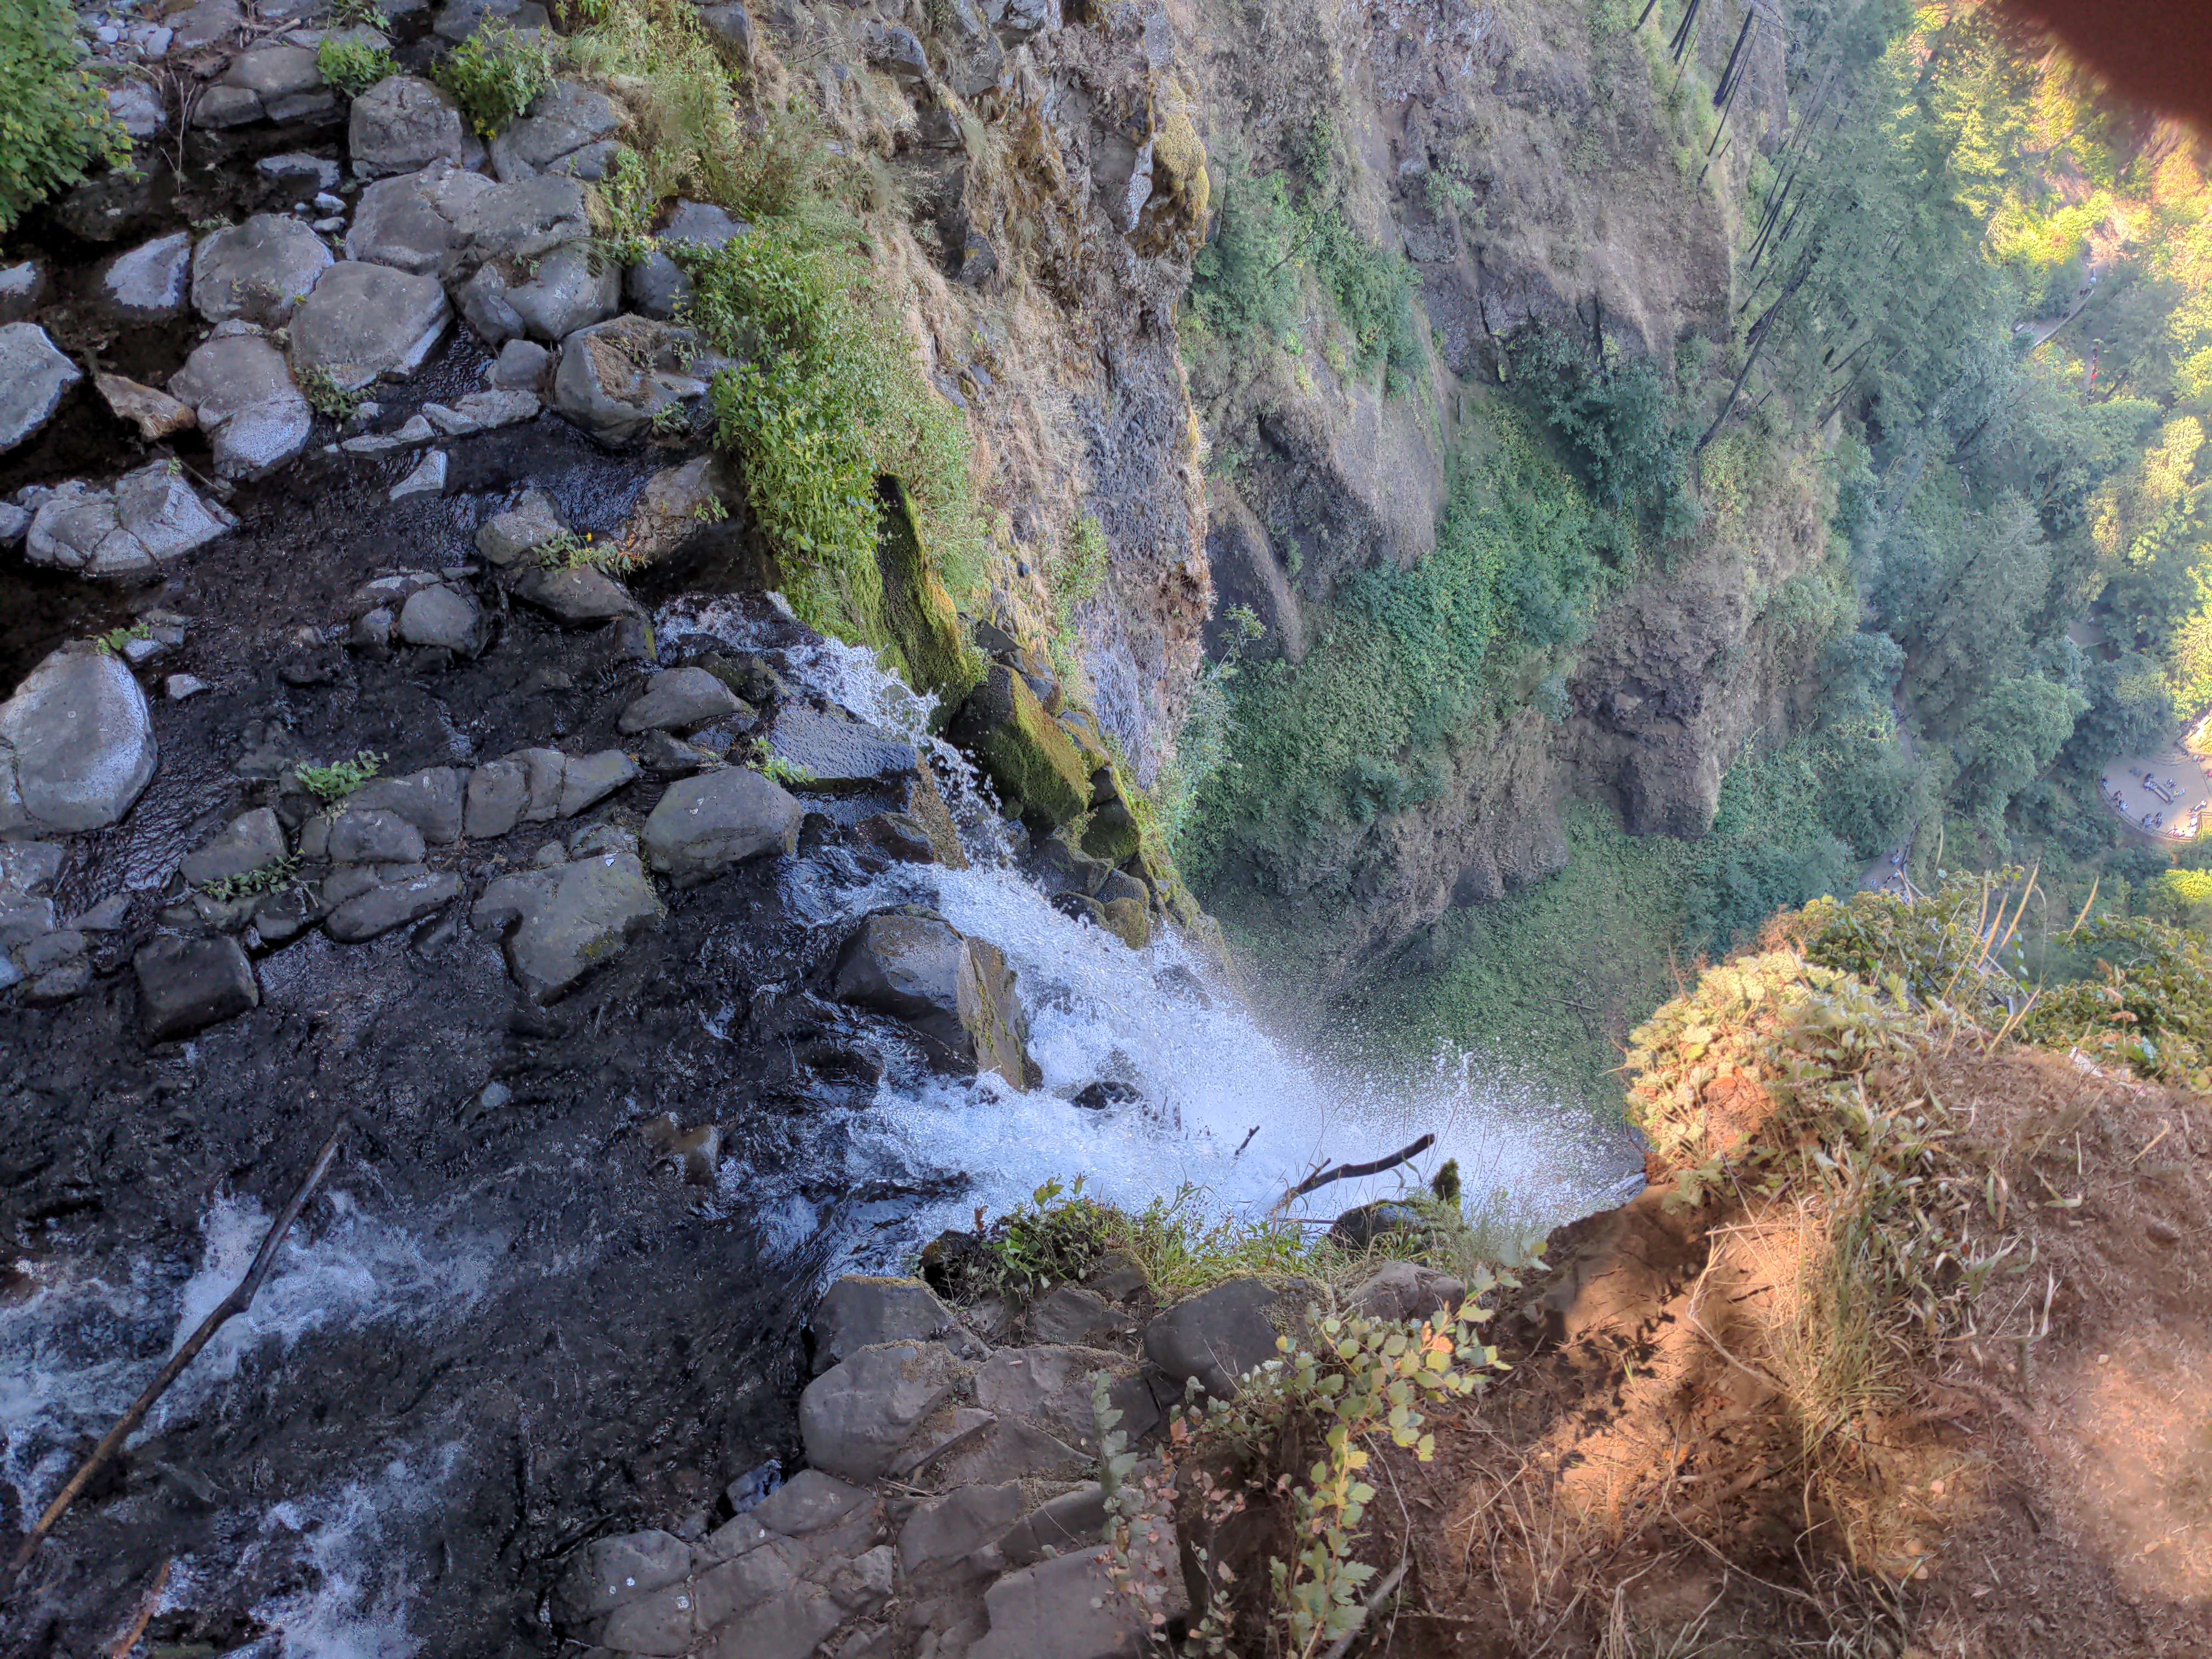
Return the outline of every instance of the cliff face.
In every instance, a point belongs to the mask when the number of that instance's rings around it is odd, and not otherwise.
[[[1699,146],[1678,147],[1665,104],[1676,73],[1660,44],[1579,6],[1393,3],[1257,10],[1215,3],[1170,9],[1200,70],[1217,173],[1308,166],[1317,126],[1336,142],[1346,217],[1376,245],[1403,252],[1419,278],[1413,319],[1424,361],[1391,386],[1324,351],[1197,354],[1192,387],[1212,442],[1206,551],[1219,609],[1211,637],[1218,650],[1229,607],[1247,605],[1267,630],[1257,650],[1302,664],[1342,581],[1377,563],[1411,567],[1432,552],[1455,453],[1479,422],[1477,392],[1505,377],[1504,343],[1529,323],[1602,343],[1610,358],[1700,356],[1727,338],[1735,289],[1730,221],[1747,155],[1778,143],[1784,105],[1780,33],[1752,33],[1715,190]],[[1598,607],[1548,719],[1522,702],[1459,732],[1443,760],[1449,776],[1424,801],[1342,828],[1290,876],[1226,871],[1210,902],[1319,945],[1325,977],[1346,972],[1455,905],[1483,902],[1561,866],[1560,805],[1573,794],[1611,802],[1632,832],[1697,836],[1711,828],[1721,774],[1804,668],[1771,599],[1824,552],[1824,488],[1813,469],[1785,458],[1750,486],[1708,481],[1703,524]],[[1706,19],[1692,51],[1711,79],[1736,41],[1744,12],[1725,5]]]

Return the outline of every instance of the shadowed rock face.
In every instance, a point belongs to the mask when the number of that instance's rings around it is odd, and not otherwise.
[[[935,916],[891,914],[872,916],[848,939],[838,958],[834,985],[838,1000],[902,1019],[921,1035],[933,1063],[957,1072],[993,1071],[1018,1090],[1030,1086],[1026,1022],[1012,973],[998,949],[981,939],[968,938]]]

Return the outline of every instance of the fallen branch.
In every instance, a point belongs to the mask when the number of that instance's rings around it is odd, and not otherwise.
[[[81,1492],[136,1430],[163,1394],[228,1320],[246,1311],[271,1267],[277,1249],[334,1159],[350,1115],[342,1116],[325,1139],[308,1171],[267,1233],[247,1274],[190,1336],[81,1466],[22,1540],[11,1559],[0,1571],[0,1600],[10,1595],[21,1571]]]
[[[155,1615],[172,1571],[174,1558],[164,1558],[143,1597],[134,1621],[108,1649],[107,1659],[125,1659],[137,1644]]]
[[[1311,1176],[1285,1194],[1274,1207],[1278,1210],[1321,1187],[1340,1181],[1379,1173],[1412,1159],[1433,1146],[1436,1138],[1433,1133],[1426,1133],[1394,1154],[1369,1163],[1341,1164]]]
[[[1352,1626],[1326,1652],[1323,1659],[1344,1659],[1370,1614],[1393,1594],[1407,1571],[1410,1558],[1402,1558],[1397,1566],[1380,1581],[1365,1601]]]

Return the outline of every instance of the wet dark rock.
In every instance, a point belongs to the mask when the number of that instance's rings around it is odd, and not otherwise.
[[[382,377],[410,377],[420,368],[436,344],[452,315],[443,289],[434,276],[386,265],[347,260],[331,265],[321,276],[290,325],[295,361],[304,369],[321,369],[340,389],[356,390]]]
[[[1139,1103],[1142,1097],[1140,1091],[1127,1083],[1115,1079],[1101,1079],[1086,1085],[1073,1097],[1073,1104],[1091,1110],[1107,1110]]]
[[[702,669],[689,666],[669,669],[653,678],[645,692],[625,707],[618,720],[618,729],[626,734],[656,729],[683,732],[732,714],[750,714],[749,710],[722,682]]]
[[[951,1331],[971,1345],[974,1340],[960,1331],[956,1316],[922,1281],[908,1279],[848,1273],[835,1282],[817,1306],[810,1327],[813,1353],[812,1370],[817,1376],[864,1348],[893,1341],[935,1340]]]
[[[927,824],[915,815],[900,811],[874,814],[854,827],[854,840],[902,862],[931,863],[938,861],[939,848]]]
[[[0,836],[14,836],[28,829],[79,831],[101,828],[121,818],[151,779],[159,757],[148,704],[134,676],[118,659],[88,647],[56,651],[40,664],[0,708]]]
[[[568,757],[562,769],[557,817],[569,818],[583,812],[639,777],[639,767],[621,750],[606,750],[580,757]]]
[[[329,249],[306,223],[288,216],[261,214],[248,218],[243,224],[212,233],[198,245],[191,263],[191,300],[194,308],[210,323],[240,318],[267,328],[284,324],[334,259]]]
[[[804,810],[781,787],[763,775],[744,768],[730,768],[672,785],[647,821],[642,839],[648,863],[680,887],[698,884],[748,860],[791,851],[795,848]]]
[[[634,850],[610,850],[586,855],[543,871],[500,878],[490,884],[471,913],[476,928],[501,935],[511,972],[527,994],[543,1003],[563,994],[587,973],[619,955],[641,933],[659,923],[664,909]]]
[[[934,1344],[899,1343],[861,1350],[809,1384],[800,1398],[799,1427],[809,1463],[816,1469],[856,1481],[869,1481],[884,1473],[913,1431],[947,1397],[966,1372],[947,1350]],[[793,1492],[796,1480],[762,1509]],[[765,1527],[773,1523],[757,1510],[754,1513]]]
[[[471,841],[493,839],[509,834],[520,821],[529,800],[528,769],[517,760],[501,759],[476,768],[471,775],[465,793],[464,835]]]
[[[233,819],[228,825],[182,860],[179,870],[186,881],[198,886],[247,874],[286,856],[285,836],[273,810],[260,807]]]
[[[219,130],[263,120],[266,112],[258,96],[247,88],[217,83],[207,88],[193,103],[191,112],[191,125],[197,128]]]
[[[0,451],[17,446],[43,426],[58,409],[64,394],[83,378],[82,370],[56,347],[42,328],[28,321],[0,325]]]
[[[918,757],[915,747],[892,734],[835,714],[803,706],[787,706],[778,714],[767,736],[772,752],[807,774],[803,787],[811,791],[840,793],[866,793],[881,787],[884,781],[912,773]]]
[[[252,965],[234,939],[187,939],[161,938],[138,951],[132,960],[138,987],[141,1024],[149,1041],[165,1042],[188,1036],[258,1006],[261,993]]]
[[[690,1573],[691,1547],[666,1532],[652,1530],[594,1540],[577,1552],[556,1586],[555,1605],[564,1623],[580,1623],[684,1580]]]
[[[1426,1233],[1431,1224],[1420,1211],[1408,1205],[1388,1200],[1356,1206],[1340,1214],[1330,1227],[1328,1237],[1346,1248],[1356,1251],[1364,1249],[1376,1239],[1391,1233]]]
[[[414,495],[441,495],[446,489],[449,471],[449,458],[444,451],[434,451],[423,457],[409,474],[390,489],[389,499],[395,501]]]
[[[656,320],[668,320],[691,295],[694,288],[690,279],[667,253],[655,251],[627,267],[623,291],[630,311]]]
[[[957,1073],[994,1071],[1017,1091],[1030,1086],[1026,1021],[1011,970],[995,945],[962,934],[939,918],[883,913],[868,918],[844,945],[836,965],[834,987],[839,1000],[898,1018],[916,1030],[933,1064]]]
[[[1151,943],[1151,917],[1148,906],[1142,900],[1123,897],[1107,902],[1101,906],[1103,926],[1133,950],[1145,950]]]
[[[649,730],[640,737],[634,755],[647,775],[664,780],[688,776],[720,763],[721,756],[712,749],[696,746],[661,730]]]
[[[465,165],[471,148],[458,107],[451,97],[428,82],[410,76],[392,76],[378,83],[352,102],[349,121],[348,151],[356,177],[368,180],[417,171],[439,160]]]
[[[1277,1354],[1278,1329],[1267,1317],[1281,1297],[1257,1279],[1232,1279],[1179,1304],[1155,1317],[1146,1328],[1144,1352],[1174,1390],[1180,1392],[1185,1381],[1194,1378],[1208,1395],[1233,1400],[1240,1376]]]
[[[991,1281],[994,1259],[978,1235],[957,1230],[945,1230],[922,1249],[919,1259],[924,1281],[942,1297],[963,1297]]]

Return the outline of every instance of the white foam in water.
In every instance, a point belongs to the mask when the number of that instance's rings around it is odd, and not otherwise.
[[[793,910],[822,925],[885,904],[920,900],[1003,951],[1017,971],[1042,1087],[1018,1092],[995,1079],[886,1083],[856,1123],[846,1173],[851,1182],[966,1172],[969,1188],[925,1224],[961,1219],[979,1202],[994,1212],[1025,1200],[1042,1182],[1084,1176],[1089,1192],[1136,1206],[1194,1182],[1216,1209],[1264,1209],[1324,1163],[1369,1161],[1430,1133],[1437,1145],[1415,1164],[1379,1176],[1330,1184],[1292,1212],[1323,1215],[1396,1191],[1455,1158],[1470,1202],[1495,1202],[1512,1221],[1540,1228],[1603,1206],[1636,1178],[1619,1149],[1602,1146],[1581,1111],[1559,1103],[1535,1080],[1512,1079],[1462,1053],[1442,1055],[1425,1076],[1366,1076],[1297,1050],[1264,1030],[1235,991],[1209,983],[1207,1007],[1189,988],[1213,975],[1170,936],[1137,954],[1096,928],[1059,914],[970,828],[992,817],[965,759],[927,735],[931,701],[913,692],[867,651],[832,642],[785,653],[791,678],[863,718],[930,750],[979,860],[967,872],[903,866],[865,887],[831,893],[812,879],[792,883]],[[662,636],[692,629],[747,646],[753,629],[734,606],[671,606],[659,623]],[[1133,1085],[1142,1103],[1102,1113],[1073,1105],[1068,1096],[1101,1079]],[[767,1222],[771,1237],[795,1240],[811,1230],[813,1208],[795,1198]]]

